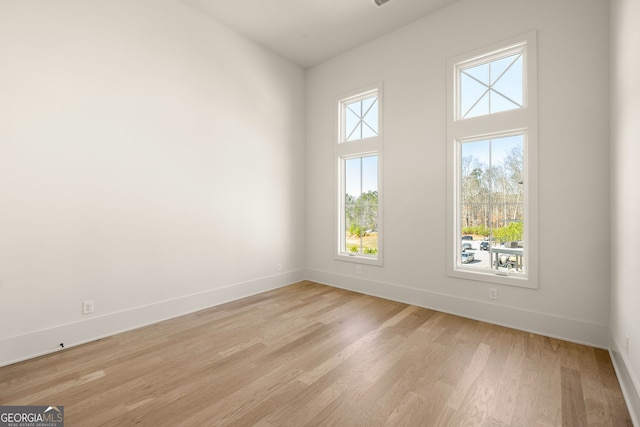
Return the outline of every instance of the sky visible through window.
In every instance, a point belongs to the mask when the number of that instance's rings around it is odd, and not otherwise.
[[[345,141],[351,141],[376,136],[378,135],[378,101],[377,94],[373,96],[346,104],[344,113]]]
[[[460,118],[469,118],[523,107],[523,78],[523,52],[513,54],[471,67],[459,69],[460,87]]]
[[[346,194],[350,195],[356,198],[365,193],[372,191],[377,191],[378,187],[378,172],[377,155],[359,157],[345,160],[345,186]]]
[[[503,164],[506,158],[516,149],[522,150],[523,146],[523,135],[515,135],[513,136],[503,137],[491,139],[467,142],[462,142],[461,159],[470,158],[477,162],[477,165],[486,167],[493,165]]]

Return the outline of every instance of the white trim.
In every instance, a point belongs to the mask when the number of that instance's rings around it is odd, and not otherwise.
[[[360,276],[352,276],[314,269],[306,269],[306,279],[315,282],[364,294],[413,305],[463,317],[567,341],[603,349],[607,349],[608,339],[608,325],[602,324],[535,311],[488,302],[479,301],[467,298],[408,287],[399,284],[389,283],[367,279]]]
[[[615,371],[633,423],[636,426],[640,426],[640,383],[634,375],[632,371],[628,369],[627,361],[615,336],[613,329],[610,332],[609,352],[613,365]]]
[[[85,320],[55,326],[21,335],[0,339],[0,367],[62,350],[59,345],[63,341],[65,349],[138,328],[205,309],[239,299],[289,285],[304,280],[304,270],[295,270],[280,274],[259,278],[173,299],[99,316],[89,317]]]

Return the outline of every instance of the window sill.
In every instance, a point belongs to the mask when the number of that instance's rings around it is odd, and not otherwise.
[[[335,255],[335,259],[341,261],[362,264],[377,266],[382,266],[383,264],[382,260],[380,256],[376,257],[367,256],[356,254],[344,254],[340,253]]]
[[[537,279],[530,274],[526,275],[518,273],[513,273],[489,271],[472,271],[462,268],[457,268],[448,270],[448,276],[469,280],[485,282],[495,284],[512,286],[533,289],[538,289],[538,284]]]

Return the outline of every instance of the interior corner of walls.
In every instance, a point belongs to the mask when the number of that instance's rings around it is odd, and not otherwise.
[[[608,348],[608,326],[580,320],[508,306],[495,304],[452,295],[433,292],[426,290],[407,287],[402,285],[380,282],[321,270],[307,269],[306,276],[307,280],[356,292],[414,305],[458,316],[524,331],[540,335],[604,349]]]
[[[609,349],[610,356],[621,388],[634,426],[640,426],[640,385],[633,371],[629,367],[625,357],[622,352],[619,344],[615,337],[614,331],[611,331],[609,335],[610,338]]]
[[[4,366],[70,348],[79,345],[191,313],[302,281],[306,277],[303,268],[282,273],[233,284],[202,292],[117,312],[95,317],[90,317],[81,321],[51,327],[12,337],[0,338],[0,366]],[[59,344],[64,343],[64,349]]]

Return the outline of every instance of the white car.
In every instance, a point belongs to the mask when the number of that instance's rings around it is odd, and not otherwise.
[[[462,252],[461,263],[465,264],[468,263],[472,262],[474,259],[474,254],[472,253]]]

